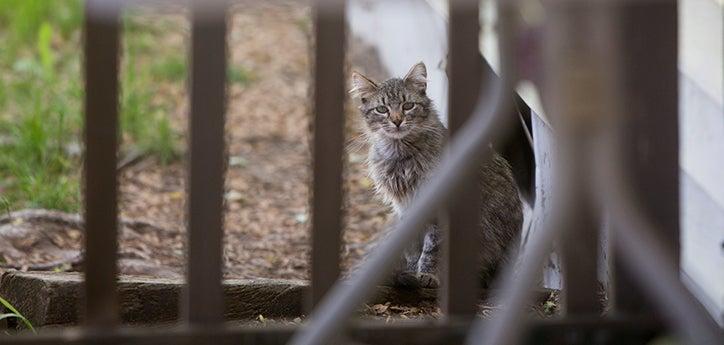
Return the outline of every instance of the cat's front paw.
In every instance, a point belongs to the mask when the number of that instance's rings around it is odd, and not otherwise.
[[[435,275],[431,273],[408,271],[404,271],[396,274],[393,279],[393,285],[399,287],[411,289],[424,288],[438,288],[440,284],[438,279]]]
[[[413,288],[419,288],[420,286],[418,277],[416,272],[412,271],[403,271],[395,274],[393,278],[393,285],[397,287],[408,288],[412,289]]]
[[[438,288],[440,284],[438,279],[435,275],[431,273],[420,272],[416,274],[416,277],[419,283],[419,287],[424,288]]]

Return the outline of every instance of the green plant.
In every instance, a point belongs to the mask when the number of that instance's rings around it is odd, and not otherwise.
[[[78,155],[68,153],[67,146],[77,141],[82,121],[80,101],[82,97],[80,67],[80,24],[82,20],[82,2],[78,0],[4,0],[0,9],[0,40],[4,43],[0,47],[0,149],[0,187],[2,191],[3,211],[24,207],[41,207],[65,210],[74,210],[78,208],[79,196],[77,177]]]
[[[19,320],[24,324],[26,328],[30,329],[33,333],[37,333],[31,322],[26,318],[15,308],[6,300],[0,296],[0,304],[10,312],[8,313],[0,313],[0,321],[6,319],[14,318]]]
[[[51,26],[48,22],[44,22],[40,27],[38,32],[37,47],[38,55],[43,72],[42,75],[50,79],[54,79],[55,72],[54,68],[55,56],[51,46],[52,34],[52,30]]]
[[[0,113],[0,204],[3,212],[28,207],[50,208],[73,212],[80,208],[80,171],[82,152],[83,104],[84,92],[81,64],[83,0],[2,0],[0,7]],[[178,142],[181,138],[170,118],[184,101],[184,84],[189,72],[185,46],[181,44],[185,35],[184,20],[179,17],[169,20],[154,18],[150,20],[141,13],[125,12],[123,24],[120,82],[120,114],[121,156],[130,153],[153,157],[164,165],[179,158]],[[230,84],[244,84],[253,80],[253,75],[239,66],[230,65],[226,75]]]
[[[227,79],[229,83],[234,83],[242,85],[247,83],[252,80],[250,73],[246,70],[238,66],[230,65],[227,70]]]
[[[121,84],[121,124],[124,134],[124,142],[130,143],[136,150],[155,156],[163,164],[170,162],[178,156],[176,137],[165,111],[173,106],[172,101],[160,102],[154,91],[158,88],[159,79],[163,79],[173,82],[181,82],[185,77],[186,71],[183,51],[168,55],[167,59],[155,64],[148,63],[151,59],[153,51],[149,48],[154,45],[153,36],[154,30],[140,23],[132,17],[127,17],[124,21],[125,34],[123,42],[124,46],[124,59],[122,67]]]
[[[0,22],[0,26],[13,32],[3,43],[6,49],[13,53],[22,48],[24,42],[31,42],[37,35],[43,24],[47,22],[54,23],[60,34],[67,38],[71,34],[76,31],[82,21],[82,12],[81,8],[82,4],[80,0],[64,0],[60,1],[56,0],[52,1],[44,0],[4,0],[0,9]]]
[[[52,46],[55,35],[51,21],[45,21],[37,25],[36,38],[18,50],[18,56],[0,54],[0,69],[5,73],[3,92],[3,114],[7,118],[0,118],[0,135],[3,139],[3,148],[0,154],[0,176],[3,180],[4,198],[14,208],[18,206],[54,208],[64,210],[75,210],[78,202],[77,182],[70,179],[74,165],[73,158],[66,155],[65,148],[70,138],[77,136],[79,123],[80,111],[79,101],[67,96],[78,88],[80,76],[72,76],[72,72],[78,71],[78,56],[55,50]],[[55,77],[61,74],[66,75],[63,81]]]
[[[157,76],[165,80],[173,82],[182,82],[186,79],[187,73],[187,66],[186,61],[182,56],[172,55],[161,61],[153,66],[151,71],[153,75]]]
[[[4,213],[9,215],[11,211],[10,209],[10,205],[11,205],[8,199],[1,195],[0,196],[0,212]],[[2,259],[2,256],[0,256],[0,259]]]

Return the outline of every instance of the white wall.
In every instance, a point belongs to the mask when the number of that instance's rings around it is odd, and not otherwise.
[[[685,281],[720,323],[724,325],[724,77],[723,35],[724,0],[680,0],[679,24],[680,64],[680,132],[682,176],[681,181],[681,223],[682,273]],[[430,80],[430,93],[445,119],[447,108],[447,82],[443,65],[446,49],[446,0],[406,0],[390,1],[351,0],[348,13],[351,31],[378,49],[383,63],[394,75],[402,76],[413,63],[422,60],[428,65]],[[536,180],[539,185],[538,195],[544,195],[551,173],[547,166],[549,162],[546,158],[553,144],[553,133],[542,112],[534,88],[524,87],[517,90],[537,114],[534,119],[536,165]],[[485,17],[488,22],[483,27],[483,53],[496,69],[495,38],[492,11],[486,11]],[[557,260],[552,256],[543,279],[547,286],[555,287],[560,286]],[[541,202],[533,212],[532,222],[536,223],[549,212]],[[483,0],[483,9],[491,9],[491,0]]]
[[[682,168],[681,185],[681,231],[682,266],[684,279],[722,326],[724,326],[724,106],[724,75],[723,70],[724,60],[723,35],[724,0],[679,0],[679,13],[680,127],[680,163]]]
[[[427,93],[436,105],[444,123],[447,123],[447,80],[444,63],[447,48],[446,23],[444,17],[431,9],[424,0],[397,0],[393,1],[377,0],[352,0],[348,2],[347,16],[351,32],[366,43],[376,47],[383,65],[393,75],[389,77],[403,77],[414,64],[421,61],[425,63],[428,70],[428,88]]]

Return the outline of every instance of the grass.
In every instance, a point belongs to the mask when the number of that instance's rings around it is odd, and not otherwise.
[[[250,73],[246,70],[235,65],[230,65],[227,71],[227,81],[231,84],[237,84],[242,85],[251,82],[253,78]]]
[[[0,62],[0,197],[2,212],[29,207],[76,211],[80,208],[80,168],[82,161],[82,105],[84,94],[81,69],[81,29],[83,20],[81,0],[2,0],[0,7]],[[169,33],[183,36],[183,30],[178,23],[161,20],[144,20],[133,13],[128,13],[123,21],[120,110],[121,134],[121,156],[131,152],[154,158],[163,165],[178,160],[180,135],[174,130],[169,115],[185,101],[183,91],[187,73],[186,48],[181,40],[165,40]],[[232,65],[228,72],[229,83],[246,84],[252,79],[247,70]]]
[[[75,168],[79,157],[68,153],[70,147],[77,144],[81,119],[80,100],[82,96],[78,48],[57,49],[57,45],[79,42],[79,27],[82,19],[80,1],[4,0],[0,10],[0,40],[4,42],[0,51],[0,91],[0,160],[0,195],[9,209],[21,207],[44,207],[65,210],[76,209],[78,202],[78,174]]]
[[[16,319],[22,323],[26,328],[30,330],[34,333],[37,333],[33,326],[31,322],[26,318],[15,308],[6,300],[0,296],[0,303],[5,309],[9,311],[9,313],[0,313],[0,321],[7,319]]]
[[[177,158],[178,152],[175,134],[172,129],[166,112],[174,107],[174,100],[155,96],[159,81],[175,82],[182,85],[185,67],[184,52],[183,46],[176,49],[167,48],[165,63],[157,64],[150,63],[154,57],[154,48],[158,43],[155,39],[160,33],[156,30],[140,23],[132,17],[125,17],[124,22],[124,32],[122,44],[124,51],[124,57],[121,68],[121,125],[124,142],[129,142],[133,144],[135,150],[157,157],[164,165]]]
[[[152,66],[152,73],[159,76],[165,80],[173,82],[181,82],[185,81],[187,73],[187,62],[183,57],[179,56],[170,56],[165,59]]]

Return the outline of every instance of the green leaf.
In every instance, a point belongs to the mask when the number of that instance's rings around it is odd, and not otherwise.
[[[246,70],[238,66],[231,65],[227,70],[227,82],[243,85],[250,81],[251,77],[250,73]]]
[[[0,304],[2,304],[7,310],[11,311],[12,314],[2,314],[2,316],[8,315],[12,315],[12,316],[17,318],[23,322],[27,328],[31,330],[33,333],[37,333],[33,326],[31,322],[27,319],[16,309],[6,300],[4,298],[0,297]],[[0,317],[0,321],[1,320],[8,317]]]
[[[38,52],[40,59],[41,65],[43,69],[44,75],[51,79],[54,74],[54,68],[55,56],[53,50],[51,46],[52,40],[52,27],[48,22],[44,22],[41,26],[38,32],[38,39],[37,46]]]
[[[0,321],[6,319],[13,318],[17,318],[19,317],[15,314],[11,314],[7,313],[9,314],[0,314]]]

